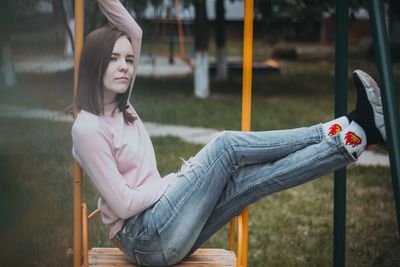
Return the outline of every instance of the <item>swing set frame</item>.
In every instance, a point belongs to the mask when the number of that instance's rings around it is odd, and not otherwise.
[[[74,178],[74,193],[73,208],[74,212],[73,229],[73,252],[73,267],[89,266],[88,224],[90,220],[101,212],[98,208],[88,216],[87,204],[82,200],[82,183],[83,171],[75,159],[73,168]],[[245,0],[245,25],[244,29],[243,66],[242,120],[242,131],[250,131],[252,84],[253,28],[254,0]],[[230,223],[229,244],[229,248],[231,252],[222,252],[214,253],[215,250],[209,250],[212,257],[220,257],[228,266],[247,267],[248,241],[248,206],[237,216],[237,220],[232,219]],[[84,21],[84,0],[75,0],[75,48],[74,61],[75,65],[74,72],[74,97],[77,93],[77,86],[80,56],[83,48],[84,33],[83,29]],[[237,256],[232,252],[235,247],[235,227],[236,223],[238,228],[237,235]],[[73,112],[74,120],[78,114],[75,106]],[[181,47],[181,54],[185,55],[185,50]],[[205,253],[204,249],[199,249],[200,254]],[[179,1],[177,7],[179,9]],[[181,46],[184,42],[180,42]]]
[[[369,10],[373,32],[373,40],[376,58],[382,90],[382,96],[388,140],[394,196],[398,227],[398,231],[400,234],[400,143],[397,137],[400,136],[399,118],[394,85],[393,73],[388,46],[383,4],[381,0],[369,0]],[[336,34],[335,83],[336,87],[335,102],[335,116],[340,117],[346,113],[347,100],[348,46],[348,0],[336,0]],[[73,229],[73,267],[89,265],[88,252],[88,222],[99,213],[99,209],[88,215],[86,204],[82,200],[82,170],[75,160],[73,169],[74,177],[74,193],[73,208],[74,212]],[[242,131],[250,131],[252,92],[253,23],[254,0],[244,0],[244,15],[243,64],[242,103]],[[334,188],[334,240],[333,263],[334,267],[345,266],[346,188],[346,171],[344,169],[335,173]],[[248,251],[248,222],[249,210],[247,206],[236,219],[230,221],[229,252],[222,255],[212,251],[210,257],[219,256],[226,264],[220,265],[216,264],[206,266],[229,266],[246,267]],[[75,0],[75,11],[74,96],[76,96],[80,57],[83,46],[84,0]],[[236,258],[233,252],[235,246],[235,225],[237,225],[237,246]],[[116,251],[104,249],[103,253],[113,253]],[[73,115],[75,119],[78,111],[74,109]],[[196,266],[192,261],[192,264],[179,266]],[[205,249],[200,249],[202,253]]]

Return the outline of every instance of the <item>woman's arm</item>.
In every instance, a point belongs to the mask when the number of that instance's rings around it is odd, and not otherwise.
[[[113,154],[113,150],[111,134],[105,128],[100,125],[92,123],[83,120],[79,125],[74,125],[72,132],[73,146],[73,154],[75,158],[88,175],[104,200],[114,213],[121,219],[125,219],[137,214],[154,204],[162,195],[171,183],[171,179],[162,179],[154,183],[146,183],[137,187],[129,187],[120,173],[116,164]]]
[[[137,67],[140,59],[140,55],[142,38],[143,33],[140,27],[124,7],[119,0],[97,0],[100,7],[103,13],[111,24],[120,30],[128,34],[131,39],[132,45],[133,50],[135,58],[135,67],[134,69],[136,74]]]

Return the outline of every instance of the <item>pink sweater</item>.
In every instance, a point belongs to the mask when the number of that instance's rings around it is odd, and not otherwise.
[[[137,214],[150,207],[160,198],[175,178],[175,174],[170,174],[162,179],[157,169],[155,156],[152,144],[144,125],[131,105],[128,111],[139,118],[129,125],[125,124],[122,113],[117,111],[111,114],[116,104],[110,104],[104,106],[104,114],[100,116],[95,115],[84,110],[79,112],[72,128],[73,147],[72,152],[74,157],[91,179],[94,185],[100,194],[98,205],[102,215],[103,223],[110,226],[109,239],[113,238],[120,229],[126,219]],[[136,65],[139,60],[141,35],[141,30],[136,23],[120,3],[119,0],[98,0],[99,5],[110,22],[115,26],[129,34],[133,43],[133,50],[135,55]]]

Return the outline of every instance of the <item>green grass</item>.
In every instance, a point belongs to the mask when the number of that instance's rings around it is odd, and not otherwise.
[[[5,215],[0,222],[0,266],[70,266],[67,250],[72,246],[72,165],[70,124],[42,120],[8,119],[0,117],[0,167],[2,174],[0,181],[0,213]],[[323,266],[332,265],[332,175],[327,176],[299,187],[276,194],[262,200],[250,208],[250,243],[249,266]],[[348,183],[347,236],[347,256],[348,266],[400,266],[400,252],[389,169],[353,166],[349,168]],[[254,76],[252,128],[258,130],[289,128],[315,123],[330,119],[333,113],[333,82],[332,63],[284,63],[281,75]],[[195,99],[192,95],[192,78],[151,79],[139,77],[134,89],[133,103],[143,120],[224,129],[240,129],[241,77],[232,77],[226,82],[211,81],[211,97],[206,100]],[[63,111],[67,109],[72,98],[72,72],[47,75],[19,75],[19,84],[17,88],[0,90],[0,104],[10,104]],[[200,146],[186,143],[172,137],[162,138],[153,138],[160,172],[164,174],[177,170],[180,165],[179,157],[188,158],[199,150]],[[107,229],[96,219],[91,225],[91,245],[110,246]],[[98,195],[86,176],[84,183],[84,195],[91,210],[95,209]],[[227,229],[226,227],[204,244],[209,247],[227,247]],[[349,89],[349,109],[353,106],[354,100],[352,87]],[[363,67],[375,72],[371,65],[362,62]],[[351,62],[358,67],[361,63]],[[399,83],[399,73],[395,78]]]
[[[8,119],[0,117],[0,241],[0,266],[71,266],[71,257],[66,253],[72,246],[72,165],[70,124],[42,120]],[[332,175],[327,175],[310,183],[268,197],[250,206],[249,266],[332,266],[332,197],[333,186]],[[282,62],[281,75],[253,75],[253,100],[252,129],[259,130],[290,128],[331,119],[333,112],[334,66],[330,60],[317,61]],[[348,168],[347,219],[347,266],[400,266],[400,249],[389,168],[352,166]],[[137,78],[132,99],[135,107],[144,121],[149,121],[226,129],[240,129],[241,77],[237,75],[225,82],[211,81],[211,97],[205,101],[193,98],[193,77],[161,79]],[[62,111],[66,111],[72,100],[73,76],[71,72],[45,75],[24,74],[18,76],[18,86],[10,89],[0,87],[0,104],[9,104]],[[62,54],[62,40],[56,41],[56,34],[45,24],[43,33],[33,29],[39,28],[35,21],[24,21],[15,31],[12,41],[16,60],[22,60],[33,55]],[[186,143],[171,137],[153,139],[160,173],[165,174],[177,170],[180,165],[179,157],[188,158],[199,150],[200,146]],[[107,230],[97,217],[91,224],[91,246],[110,246]],[[83,183],[84,197],[91,210],[95,209],[98,195],[86,176]],[[207,247],[227,247],[228,228],[224,227],[206,243]],[[265,60],[270,50],[264,43],[254,42],[254,60]],[[361,67],[376,76],[376,69],[368,62],[351,60],[349,70]],[[240,55],[243,51],[241,41],[230,42],[227,53],[231,55]],[[349,110],[354,104],[354,92],[349,78]],[[400,84],[400,74],[397,66],[395,75],[396,83]],[[144,46],[144,52],[151,47]]]
[[[0,211],[3,216],[0,222],[1,243],[0,266],[70,266],[70,258],[67,254],[68,248],[72,247],[72,165],[70,131],[71,124],[41,120],[13,119],[0,118],[0,152],[0,167],[2,171],[0,202]],[[250,207],[250,243],[249,266],[326,266],[332,264],[332,176],[328,175],[309,183],[268,197]],[[394,266],[400,264],[399,249],[393,198],[389,168],[381,168],[350,166],[348,178],[347,241],[347,256],[348,266]],[[158,161],[160,172],[164,174],[177,170],[180,165],[179,157],[187,158],[197,152],[201,146],[189,144],[171,137],[153,139]],[[91,225],[91,245],[102,246],[111,245],[107,239],[107,230],[97,218]],[[95,208],[98,195],[86,176],[84,182],[84,197],[87,201],[91,210]],[[208,247],[227,247],[227,228],[225,227],[204,245]]]
[[[333,65],[329,63],[299,62],[295,63],[284,63],[282,67],[282,73],[277,75],[254,75],[253,80],[252,129],[257,130],[265,130],[283,128],[289,128],[308,125],[331,119],[334,112],[334,86]],[[183,78],[163,78],[155,79],[138,77],[133,92],[132,103],[144,121],[148,121],[206,127],[220,129],[240,129],[241,113],[241,90],[242,82],[241,77],[232,77],[227,81],[218,81],[210,80],[211,94],[207,100],[200,100],[193,97],[193,77]],[[24,106],[64,111],[70,106],[72,99],[72,72],[47,75],[19,75],[19,85],[15,88],[7,90],[0,90],[0,103],[11,103]],[[376,77],[376,72],[371,64],[363,62],[352,62],[351,69],[362,66]],[[351,79],[349,79],[349,93],[348,110],[352,109],[354,105],[354,91]],[[400,73],[396,73],[395,77],[398,85],[400,82]]]

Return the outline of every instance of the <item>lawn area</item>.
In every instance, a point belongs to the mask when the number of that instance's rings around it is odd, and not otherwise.
[[[6,214],[0,222],[2,244],[0,262],[2,266],[25,266],[29,263],[34,266],[70,266],[67,251],[72,245],[72,161],[70,153],[71,143],[69,133],[71,124],[41,120],[11,119],[0,118],[1,144],[0,165],[3,175],[0,181],[1,193],[1,213]],[[250,245],[249,266],[330,266],[332,261],[332,174],[301,186],[271,196],[250,207]],[[400,247],[396,231],[396,224],[389,168],[381,168],[350,166],[348,178],[347,243],[348,266],[394,266],[400,263],[399,252]],[[160,173],[165,174],[178,169],[180,162],[179,157],[187,158],[199,150],[200,146],[186,143],[171,137],[166,138],[153,138],[159,165]],[[107,229],[101,225],[98,219],[91,226],[91,245],[108,246]],[[205,244],[206,247],[227,247],[227,229],[226,227]],[[96,206],[97,194],[86,177],[84,187],[84,196],[92,210]]]
[[[281,75],[254,75],[253,82],[252,129],[257,130],[264,130],[296,127],[313,124],[331,119],[334,112],[334,82],[333,67],[332,63],[294,62],[284,62]],[[133,92],[132,103],[144,121],[150,121],[222,129],[240,129],[241,111],[241,87],[242,81],[240,76],[232,77],[227,81],[211,81],[211,96],[206,101],[193,98],[193,77],[179,78],[161,78],[157,79],[138,77]],[[72,100],[72,86],[73,76],[72,72],[41,75],[28,74],[19,76],[19,84],[17,88],[8,90],[0,90],[0,104],[6,104],[11,103],[24,106],[62,111],[67,110]],[[376,77],[376,71],[370,63],[364,62],[353,62],[350,69],[362,67],[370,72]],[[354,90],[349,74],[349,109],[354,108]],[[396,73],[397,85],[400,81],[400,73]]]
[[[66,253],[72,246],[72,163],[70,129],[72,124],[42,120],[14,119],[0,117],[0,167],[2,174],[0,181],[0,213],[4,215],[0,221],[0,266],[71,266],[71,257]],[[332,175],[327,175],[310,183],[267,197],[250,208],[249,266],[332,266],[332,200],[333,182]],[[400,244],[397,228],[389,168],[350,166],[348,170],[347,219],[347,266],[400,266]],[[281,75],[255,76],[254,81],[252,128],[258,130],[289,128],[315,123],[330,119],[333,113],[333,78],[332,65],[328,63],[285,63]],[[241,89],[241,77],[232,77],[226,82],[211,81],[212,96],[207,100],[197,100],[192,95],[192,78],[152,79],[139,77],[135,86],[132,102],[144,121],[150,121],[226,129],[240,129]],[[19,75],[19,87],[11,90],[0,88],[0,104],[11,104],[56,110],[67,110],[72,97],[72,72],[47,75]],[[164,174],[177,170],[180,165],[179,157],[186,158],[196,153],[202,146],[186,143],[173,137],[153,138],[160,172]],[[91,226],[91,246],[109,246],[107,229],[96,219]],[[84,181],[84,196],[91,210],[95,208],[98,196],[87,176]],[[228,247],[226,226],[204,245],[208,247]],[[354,102],[353,90],[350,86],[349,99],[349,109]],[[374,71],[369,64],[363,62],[363,68]],[[400,77],[396,74],[397,83]]]

